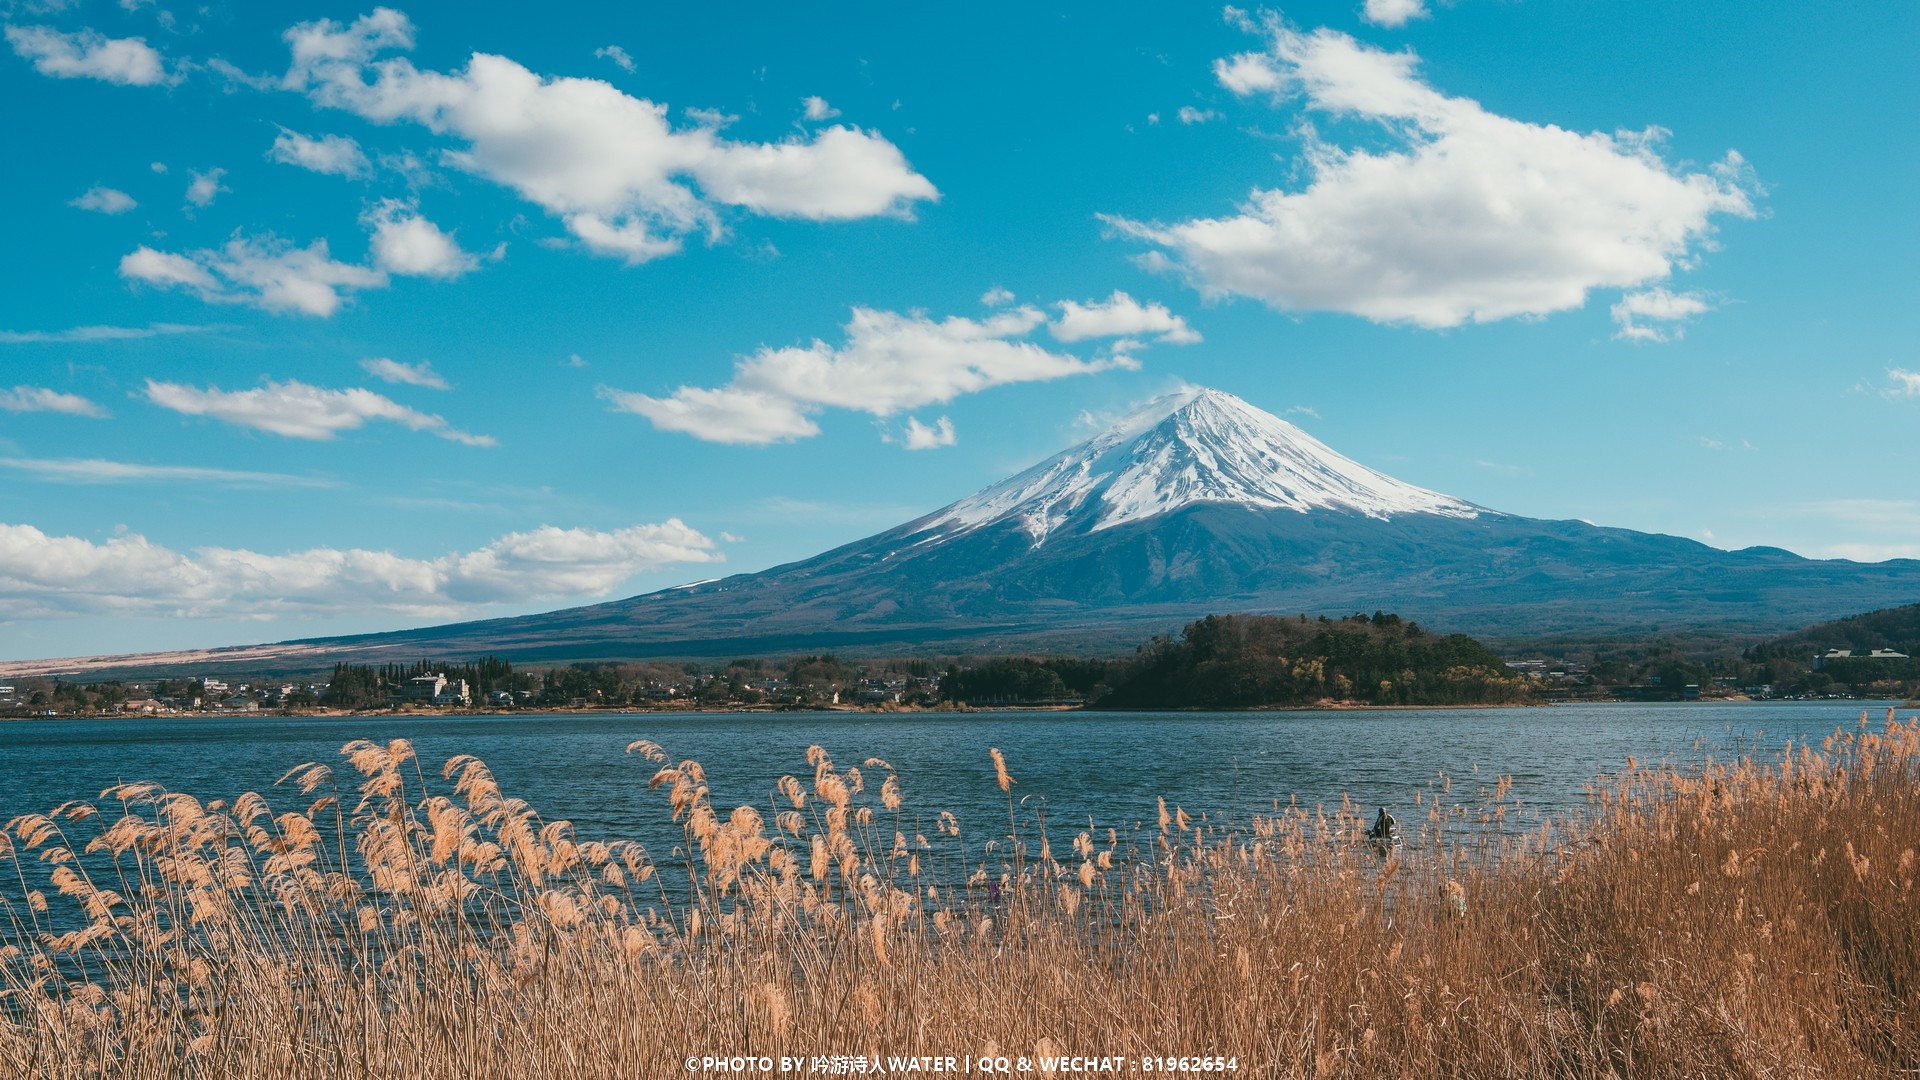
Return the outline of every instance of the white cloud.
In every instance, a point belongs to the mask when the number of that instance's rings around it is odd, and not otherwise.
[[[745,541],[746,537],[727,531],[723,531],[719,534],[721,540],[728,543],[739,543]]]
[[[477,268],[479,259],[459,247],[452,236],[418,213],[414,206],[388,198],[369,210],[362,220],[373,227],[371,246],[374,265],[391,274],[449,279],[459,277]]]
[[[825,408],[844,409],[884,417],[1001,385],[1087,374],[1134,364],[1120,354],[1093,361],[1048,350],[1026,339],[1047,320],[1039,308],[1024,305],[977,320],[956,316],[937,321],[921,313],[902,314],[857,307],[845,327],[846,343],[836,347],[817,339],[807,346],[767,347],[737,361],[729,384],[711,389],[683,385],[664,398],[604,387],[599,392],[619,410],[645,416],[661,429],[687,433],[711,442],[761,444],[805,438],[820,431],[812,418]]]
[[[15,413],[48,412],[102,419],[109,417],[108,412],[98,404],[84,397],[47,388],[19,385],[10,390],[0,389],[0,410]]]
[[[47,26],[7,26],[4,35],[16,54],[30,61],[41,74],[62,78],[86,77],[122,85],[148,86],[169,82],[162,55],[139,38],[111,39],[91,30],[63,33]]]
[[[121,276],[160,287],[186,289],[213,303],[246,303],[274,312],[297,312],[322,317],[330,316],[344,303],[343,292],[388,286],[387,274],[379,270],[333,261],[325,239],[316,240],[305,248],[295,248],[271,236],[258,238],[236,237],[219,249],[193,251],[185,255],[158,251],[143,245],[122,259],[119,268]]]
[[[644,221],[628,220],[615,225],[595,215],[584,214],[567,219],[568,228],[586,249],[597,254],[621,257],[631,266],[657,258],[678,253],[684,245],[678,236],[659,236]]]
[[[101,483],[146,482],[213,484],[228,487],[256,488],[302,487],[307,488],[331,488],[340,486],[338,481],[320,477],[191,466],[150,465],[97,459],[0,458],[0,467],[33,474],[43,479],[65,483]]]
[[[197,207],[205,207],[211,204],[219,193],[232,191],[221,182],[226,170],[222,168],[215,168],[203,173],[196,170],[190,170],[191,180],[188,186],[185,197],[190,204]]]
[[[1013,302],[1017,298],[1013,292],[1001,286],[996,284],[983,293],[980,300],[983,305],[990,307],[999,307]]]
[[[698,126],[716,130],[724,128],[738,121],[739,116],[719,110],[695,106],[683,108],[683,114]]]
[[[206,293],[219,291],[219,283],[212,275],[193,260],[181,255],[157,251],[143,245],[122,259],[118,272],[124,277],[144,281],[160,287],[185,287]]]
[[[12,619],[78,614],[116,614],[134,616],[231,617],[377,610],[424,616],[448,616],[474,606],[603,595],[636,573],[675,564],[724,562],[711,540],[677,519],[606,531],[548,526],[506,535],[478,549],[422,559],[381,551],[321,547],[278,555],[209,546],[182,554],[131,533],[98,543],[76,536],[51,536],[30,525],[0,524],[0,607]]]
[[[301,167],[318,173],[357,178],[366,177],[371,171],[370,162],[356,140],[346,136],[330,134],[316,138],[282,127],[269,152],[272,160]]]
[[[1365,0],[1361,16],[1367,22],[1387,28],[1401,27],[1411,20],[1428,18],[1432,15],[1426,4],[1426,0]]]
[[[1445,96],[1420,80],[1414,53],[1380,51],[1331,30],[1299,33],[1270,16],[1268,51],[1226,58],[1216,63],[1218,81],[1237,94],[1299,95],[1309,111],[1377,126],[1391,145],[1383,149],[1331,145],[1305,127],[1307,185],[1297,192],[1256,188],[1236,215],[1163,224],[1106,217],[1121,232],[1157,245],[1148,264],[1176,270],[1209,297],[1239,293],[1281,309],[1347,312],[1378,322],[1441,328],[1579,308],[1594,288],[1631,288],[1666,278],[1710,243],[1713,215],[1754,216],[1753,183],[1742,158],[1733,151],[1707,172],[1685,172],[1668,165],[1657,150],[1662,131],[1587,134],[1496,116],[1470,100]]]
[[[386,358],[367,358],[360,361],[360,366],[371,375],[386,382],[411,385],[440,390],[450,390],[450,384],[426,361],[412,365]]]
[[[471,446],[495,446],[497,441],[489,436],[472,435],[454,428],[441,416],[422,413],[365,388],[326,389],[291,380],[283,383],[268,381],[258,388],[241,391],[223,391],[215,387],[201,388],[148,379],[144,395],[156,405],[190,416],[207,416],[227,423],[299,439],[332,440],[340,431],[358,429],[370,420],[385,420]]]
[[[1609,311],[1618,328],[1615,339],[1647,343],[1662,343],[1677,340],[1684,337],[1684,321],[1713,309],[1704,297],[1696,293],[1674,293],[1662,287],[1626,294]]]
[[[1182,106],[1178,111],[1178,118],[1183,124],[1192,125],[1201,124],[1220,118],[1220,114],[1212,110],[1202,110],[1192,106]]]
[[[715,389],[682,386],[665,399],[603,386],[597,392],[617,410],[644,416],[661,430],[685,433],[710,442],[756,445],[807,438],[820,432],[799,403],[778,395],[726,387]]]
[[[629,73],[635,72],[637,66],[633,58],[621,47],[617,45],[611,45],[594,50],[593,55],[597,58],[603,58],[612,62],[617,66]]]
[[[130,195],[117,189],[104,186],[94,186],[68,203],[71,207],[112,215],[120,214],[135,208],[138,204]]]
[[[1888,369],[1888,378],[1889,384],[1885,394],[1890,398],[1920,398],[1920,372],[1896,367]]]
[[[466,144],[443,155],[450,163],[508,186],[550,212],[589,250],[638,262],[675,253],[688,233],[724,234],[719,207],[734,207],[769,216],[825,221],[908,214],[914,203],[939,197],[931,182],[911,169],[898,148],[878,135],[842,124],[773,144],[722,139],[713,125],[674,129],[662,104],[629,96],[600,79],[544,78],[508,58],[476,52],[463,70],[451,73],[420,70],[404,57],[375,57],[413,46],[414,28],[403,14],[383,7],[347,26],[328,20],[298,24],[285,33],[293,58],[282,86],[305,92],[320,106],[343,109],[380,124],[411,120]]]
[[[1285,85],[1285,79],[1273,63],[1264,54],[1240,54],[1233,57],[1217,60],[1214,66],[1215,78],[1230,92],[1243,97],[1258,93],[1276,93]]]
[[[924,425],[916,418],[910,416],[907,420],[903,444],[905,449],[912,451],[926,450],[955,445],[956,436],[953,424],[947,416],[941,416],[933,426]]]
[[[209,332],[225,328],[217,325],[193,325],[157,323],[142,327],[124,327],[105,325],[82,326],[58,331],[0,331],[0,344],[81,343],[143,339],[158,336]]]
[[[821,96],[809,96],[803,99],[804,116],[807,120],[816,122],[835,118],[841,116],[841,111],[829,105]]]
[[[1116,289],[1107,300],[1080,303],[1069,300],[1056,303],[1061,314],[1048,325],[1049,331],[1056,339],[1069,342],[1098,337],[1115,337],[1154,334],[1160,343],[1189,344],[1201,341],[1201,336],[1188,325],[1183,317],[1172,314],[1165,305],[1155,302],[1142,305],[1125,292]]]

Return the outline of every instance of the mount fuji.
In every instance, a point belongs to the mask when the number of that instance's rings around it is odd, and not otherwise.
[[[1394,479],[1343,456],[1295,426],[1224,392],[1195,388],[1155,400],[1084,443],[921,518],[800,562],[605,603],[538,615],[234,650],[234,660],[456,657],[493,653],[528,662],[860,648],[940,647],[948,651],[1122,647],[1213,612],[1342,613],[1388,609],[1449,630],[1501,635],[1691,628],[1775,632],[1850,613],[1920,600],[1920,560],[1867,563],[1810,560],[1774,547],[1725,551],[1683,538],[1505,514]]]
[[[461,656],[491,652],[529,661],[920,645],[966,650],[1123,646],[1213,612],[1328,613],[1389,609],[1448,629],[1498,635],[1684,627],[1778,631],[1821,619],[1920,599],[1920,560],[1873,563],[1809,560],[1777,547],[1724,551],[1682,538],[1506,514],[1400,481],[1347,458],[1293,425],[1225,392],[1193,388],[1155,400],[1084,443],[916,520],[803,561],[602,604],[529,616],[298,644],[328,654]]]

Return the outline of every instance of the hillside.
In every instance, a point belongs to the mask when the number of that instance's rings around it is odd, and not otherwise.
[[[1809,626],[1767,642],[1764,649],[1800,652],[1810,656],[1833,649],[1867,650],[1890,649],[1920,656],[1920,603],[1863,613]]]

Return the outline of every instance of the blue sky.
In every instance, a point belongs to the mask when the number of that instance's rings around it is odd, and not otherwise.
[[[0,657],[21,658],[242,643],[549,609],[797,559],[931,510],[1087,435],[1098,418],[1186,382],[1230,390],[1391,475],[1498,509],[1832,557],[1920,557],[1920,495],[1899,447],[1920,412],[1913,118],[1920,11],[1909,4],[1372,0],[1245,10],[1126,4],[865,10],[824,21],[814,8],[645,10],[636,5],[361,5],[15,1],[3,10],[8,286],[0,295]]]

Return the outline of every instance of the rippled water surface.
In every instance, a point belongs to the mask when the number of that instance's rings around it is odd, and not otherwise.
[[[716,805],[769,804],[774,783],[783,773],[810,777],[805,748],[820,743],[842,769],[880,756],[900,770],[909,815],[951,810],[978,830],[1007,820],[986,748],[1001,747],[1030,810],[1042,799],[1052,821],[1122,827],[1154,819],[1156,795],[1198,814],[1238,818],[1294,797],[1307,804],[1350,797],[1360,806],[1411,810],[1415,794],[1451,775],[1455,799],[1508,774],[1524,814],[1583,806],[1590,778],[1623,765],[1627,757],[1695,763],[1708,753],[1776,753],[1787,740],[1819,740],[1839,726],[1856,727],[1864,708],[1875,726],[1884,721],[1887,703],[1793,702],[1569,705],[1512,709],[1265,712],[1261,713],[631,714],[306,718],[201,716],[115,720],[47,720],[0,723],[0,820],[75,798],[91,798],[116,780],[150,780],[209,799],[253,789],[266,792],[289,767],[310,760],[337,761],[340,745],[354,738],[411,739],[431,780],[449,755],[472,752],[487,761],[507,794],[526,798],[546,819],[572,819],[581,837],[663,839],[664,795],[645,785],[654,767],[623,749],[642,737],[706,766]],[[307,801],[283,790],[272,801],[289,809]]]

